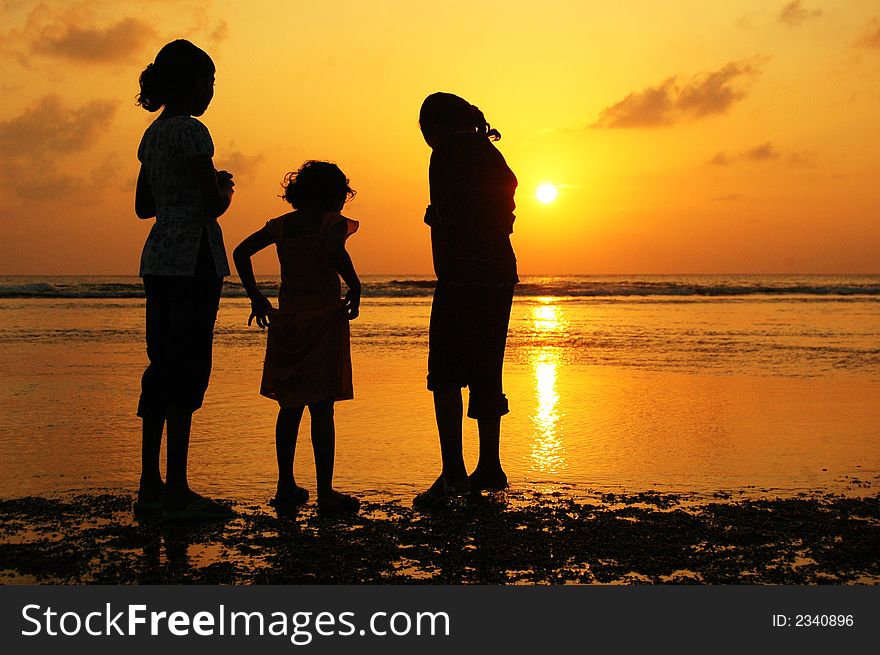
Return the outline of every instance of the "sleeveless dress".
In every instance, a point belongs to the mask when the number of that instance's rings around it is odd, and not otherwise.
[[[275,242],[281,270],[278,313],[271,315],[260,394],[279,402],[282,407],[298,407],[330,400],[353,399],[349,322],[342,297],[340,278],[330,259],[325,245],[331,228],[343,221],[346,225],[346,238],[358,230],[358,223],[337,213],[326,213],[316,230],[307,228],[307,222],[298,211],[268,221],[265,228]]]

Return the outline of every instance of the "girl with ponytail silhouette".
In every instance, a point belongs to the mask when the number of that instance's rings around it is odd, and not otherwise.
[[[213,331],[223,280],[230,273],[218,219],[229,207],[233,193],[232,174],[213,168],[213,142],[206,126],[196,118],[204,113],[212,100],[215,68],[207,53],[183,39],[166,44],[140,76],[138,104],[149,112],[163,111],[144,133],[137,153],[141,166],[136,188],[135,211],[140,219],[156,218],[143,249],[140,270],[146,294],[146,339],[149,364],[143,375],[138,414],[143,420],[142,471],[135,512],[161,511],[167,519],[224,519],[233,515],[230,509],[190,490],[186,476],[192,414],[201,407],[211,371]],[[159,459],[163,428],[167,431],[167,475],[164,483],[159,472]]]
[[[454,495],[506,488],[507,478],[500,461],[500,418],[510,410],[502,386],[502,368],[514,286],[518,282],[516,261],[510,241],[514,219],[516,178],[493,143],[502,137],[496,129],[492,129],[479,109],[457,95],[437,92],[427,97],[421,107],[419,122],[423,137],[432,150],[429,168],[430,202],[424,221],[430,226],[434,267],[437,280],[430,319],[427,387],[433,392],[443,471],[431,487],[414,499],[416,507],[431,507]],[[468,417],[478,421],[480,452],[476,469],[468,477],[462,453],[462,387],[469,387]]]

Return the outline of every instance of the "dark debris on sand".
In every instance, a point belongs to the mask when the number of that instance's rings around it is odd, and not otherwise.
[[[433,513],[421,513],[397,502],[364,504],[359,516],[323,519],[309,505],[298,516],[281,519],[262,506],[238,507],[239,517],[225,524],[173,524],[132,519],[132,497],[116,494],[84,494],[61,499],[29,498],[0,501],[0,578],[7,583],[217,584],[402,583],[554,584],[575,583],[779,584],[880,583],[880,495],[860,498],[826,495],[781,499],[694,498],[670,493],[596,494],[586,497],[532,492],[459,501]]]

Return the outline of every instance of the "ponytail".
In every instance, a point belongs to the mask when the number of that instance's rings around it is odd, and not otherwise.
[[[420,110],[419,121],[422,126],[432,124],[449,128],[459,131],[473,131],[493,141],[498,141],[501,137],[500,132],[489,125],[480,109],[459,96],[448,93],[438,92],[428,96],[423,103]]]
[[[140,92],[136,99],[136,104],[151,112],[155,112],[168,103],[185,95],[195,86],[199,72],[203,70],[215,71],[213,62],[208,54],[190,42],[182,39],[178,39],[167,44],[160,50],[153,63],[148,64],[139,77]]]
[[[470,111],[475,130],[480,134],[484,135],[492,141],[496,141],[500,140],[501,136],[500,132],[496,129],[491,127],[485,118],[481,110],[475,105],[470,105]]]
[[[160,72],[154,63],[149,63],[139,77],[140,92],[137,97],[136,104],[142,107],[149,112],[154,112],[161,108],[166,103],[167,97],[164,81]]]

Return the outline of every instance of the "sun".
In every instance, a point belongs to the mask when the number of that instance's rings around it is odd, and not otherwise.
[[[541,183],[536,190],[536,197],[538,201],[544,204],[549,204],[556,200],[558,193],[557,187],[551,183]]]

